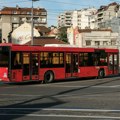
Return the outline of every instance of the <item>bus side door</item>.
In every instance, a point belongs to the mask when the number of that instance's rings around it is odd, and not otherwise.
[[[11,54],[11,64],[10,62],[11,68],[11,81],[16,82],[21,82],[22,80],[22,72],[23,74],[22,69],[22,56],[21,52],[12,51]]]
[[[111,53],[109,53],[108,58],[109,58],[108,61],[108,73],[111,74],[118,74],[118,54],[113,53],[115,54]]]
[[[39,58],[39,54],[37,53],[32,53],[31,56],[31,68],[30,66],[31,70],[31,79],[34,80],[38,80],[39,78],[39,61],[38,63]]]
[[[23,64],[23,68],[22,66],[23,70],[23,81],[31,80],[30,79],[30,53],[26,52],[24,53],[23,53],[22,58]]]
[[[27,53],[23,53],[23,81],[30,80],[38,80],[39,78],[39,64],[38,63],[39,57],[38,53],[29,53],[25,52]]]
[[[71,54],[73,53],[66,53],[66,62],[65,60],[66,65],[65,66],[66,78],[74,76],[78,76],[78,54],[76,53]]]
[[[79,54],[76,53],[72,54],[72,76],[78,76],[78,55]]]

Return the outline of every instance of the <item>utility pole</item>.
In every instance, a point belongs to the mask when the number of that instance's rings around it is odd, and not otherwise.
[[[33,18],[34,14],[34,10],[33,12],[34,7],[33,6],[33,2],[40,1],[38,0],[31,0],[32,2],[31,15],[31,45],[33,45],[33,41],[34,33],[34,28],[33,30],[34,26],[34,16]]]

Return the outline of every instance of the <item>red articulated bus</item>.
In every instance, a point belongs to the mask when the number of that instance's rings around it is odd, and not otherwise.
[[[106,76],[113,75],[117,75],[118,73],[119,61],[118,63],[119,58],[118,53],[119,53],[118,49],[97,48],[88,48],[68,47],[62,47],[34,46],[20,45],[8,44],[2,43],[4,44],[0,44],[0,80],[3,81],[14,82],[35,81],[44,81],[45,83],[49,83],[54,81],[55,80],[65,79],[67,78],[76,77],[80,78],[87,77],[95,77],[102,78]]]

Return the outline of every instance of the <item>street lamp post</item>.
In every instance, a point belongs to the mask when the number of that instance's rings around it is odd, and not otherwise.
[[[33,2],[38,1],[40,0],[31,0],[32,2],[31,15],[31,45],[33,45],[33,41],[34,33],[34,28],[33,30],[34,26],[33,15],[34,14],[33,11]]]

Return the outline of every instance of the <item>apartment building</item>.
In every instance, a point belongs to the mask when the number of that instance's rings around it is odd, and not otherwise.
[[[114,17],[116,17],[117,13],[119,10],[119,4],[115,3],[117,2],[112,2],[114,3],[111,3],[106,6],[100,6],[100,7],[97,11],[97,15],[96,13],[97,17],[96,21],[97,23],[99,28],[104,28],[105,26],[105,22],[112,19]]]
[[[80,29],[91,28],[92,29],[96,27],[95,24],[95,15],[97,11],[97,9],[95,8],[88,8],[84,9],[78,10],[73,11],[72,18],[72,25],[74,29],[77,25],[79,28]]]
[[[58,27],[71,27],[72,25],[72,15],[73,11],[64,11],[66,12],[62,13],[58,16]]]
[[[88,28],[92,28],[92,29],[96,27],[95,24],[95,14],[97,11],[97,9],[93,8],[88,8],[84,9],[71,11],[67,11],[63,13],[61,13],[58,17],[58,27],[71,27],[71,26],[75,28],[77,26],[82,29]]]
[[[31,13],[32,15],[31,10],[31,8],[21,8],[18,6],[14,7],[4,7],[4,8],[0,10],[0,38],[1,36],[0,40],[1,40],[0,42],[9,42],[9,35],[12,31],[25,22],[30,23],[30,25],[32,20]],[[43,8],[33,8],[33,17],[34,27],[37,26],[46,26],[47,24],[47,11]]]

